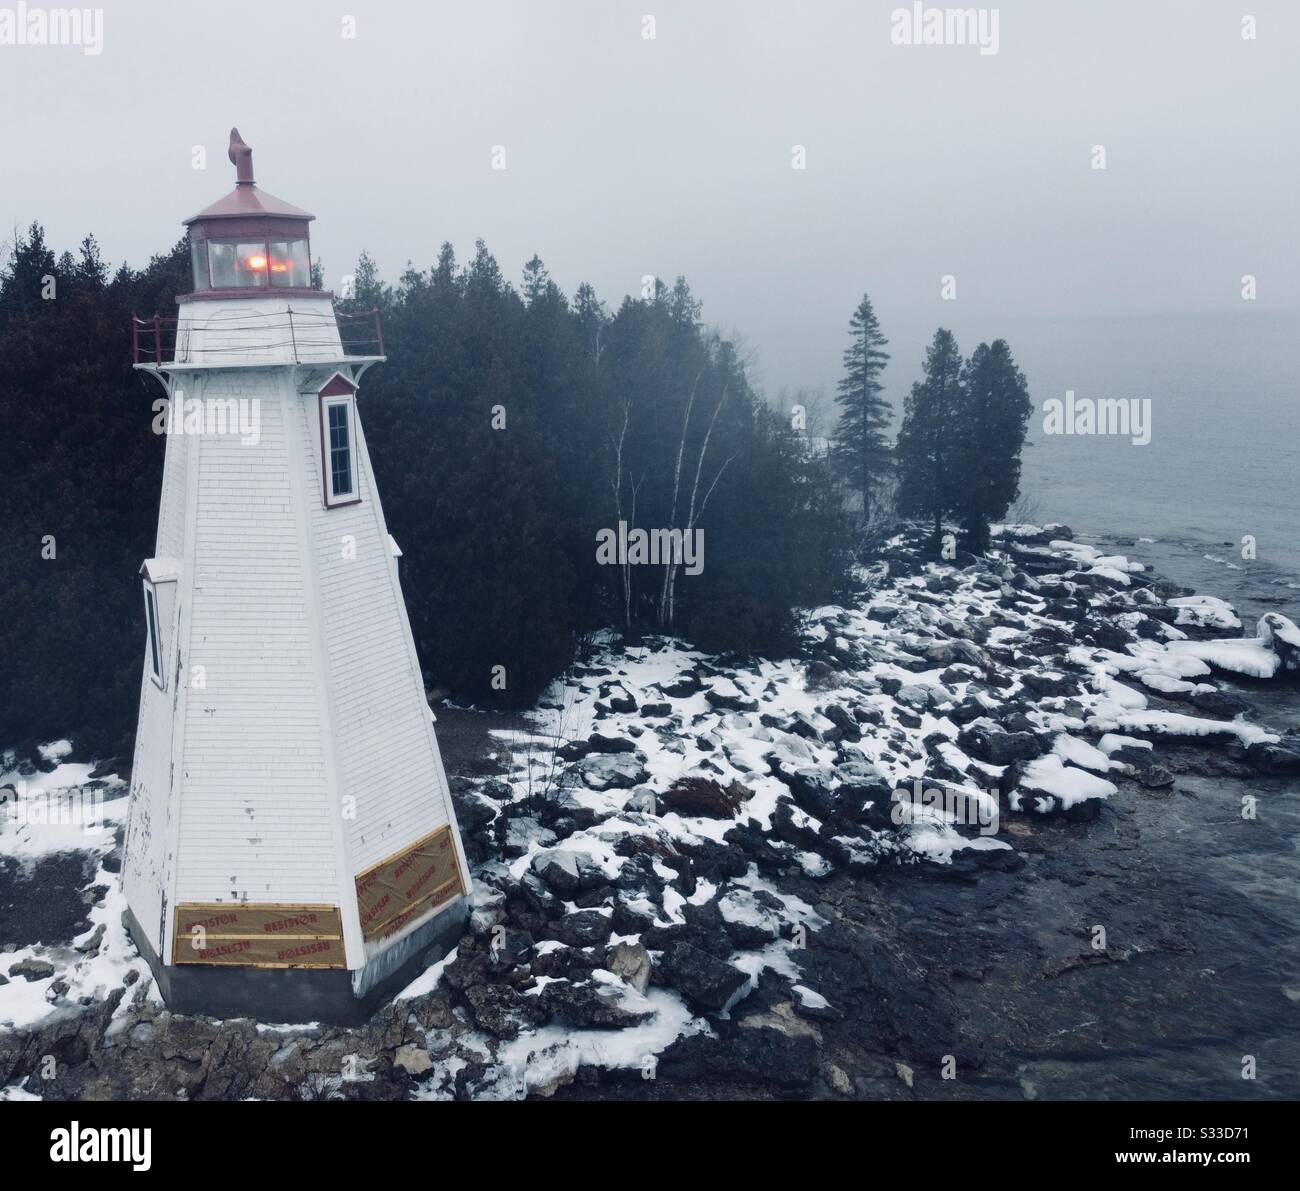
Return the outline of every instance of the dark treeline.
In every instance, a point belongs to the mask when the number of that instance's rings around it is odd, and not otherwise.
[[[77,254],[54,255],[37,225],[13,243],[0,276],[0,413],[5,430],[6,475],[0,486],[0,573],[5,588],[0,623],[0,741],[8,747],[70,734],[93,753],[125,752],[134,730],[142,668],[143,614],[138,568],[154,549],[164,441],[151,433],[152,401],[161,394],[155,381],[132,371],[130,320],[134,311],[173,313],[175,295],[191,289],[188,247],[184,241],[140,271],[107,269],[92,238],[86,238]]]
[[[609,313],[587,284],[566,298],[534,257],[516,289],[480,242],[472,260],[459,268],[448,245],[428,271],[407,270],[394,289],[381,284],[369,259],[360,262],[352,307],[382,309],[389,362],[368,375],[360,398],[363,421],[387,519],[404,552],[403,580],[418,646],[433,679],[478,702],[525,704],[570,661],[584,635],[607,625],[685,635],[706,649],[780,651],[794,642],[794,608],[832,597],[846,582],[852,542],[826,462],[810,456],[803,438],[754,394],[733,345],[707,330],[684,280]],[[617,535],[620,521],[627,530],[671,529],[703,540],[702,567],[674,555],[657,564],[600,555],[598,534]]]
[[[829,451],[814,449],[798,411],[775,411],[752,390],[736,346],[709,329],[684,279],[608,311],[588,284],[566,297],[535,256],[516,287],[482,244],[463,267],[445,245],[434,264],[386,286],[364,256],[343,309],[381,309],[389,362],[368,372],[360,396],[362,420],[390,529],[403,549],[403,587],[427,682],[480,705],[525,706],[580,653],[585,639],[602,628],[673,634],[720,653],[777,653],[795,645],[798,610],[844,594],[862,525],[900,514],[929,520],[938,546],[946,518],[957,518],[967,547],[985,548],[988,520],[1002,516],[1016,496],[1029,396],[1005,342],[982,345],[964,362],[949,332],[939,330],[908,400],[896,448],[884,438],[892,411],[882,396],[887,341],[867,297],[853,313],[838,400],[840,416]],[[152,431],[156,382],[131,370],[131,314],[171,313],[189,281],[185,241],[139,270],[106,268],[93,239],[56,258],[36,225],[14,242],[0,272],[0,410],[7,432],[9,474],[0,489],[5,614],[0,623],[0,742],[29,749],[37,741],[71,734],[87,752],[124,754],[133,733],[144,645],[138,567],[154,546],[164,440]],[[636,543],[638,531],[673,531],[686,549],[656,556]]]
[[[605,626],[675,633],[713,650],[771,653],[794,643],[795,609],[839,595],[847,582],[853,538],[826,461],[752,390],[734,346],[708,330],[684,280],[608,312],[588,285],[566,298],[535,258],[512,286],[482,244],[463,268],[445,246],[432,268],[406,271],[395,288],[381,284],[371,261],[360,262],[352,308],[381,308],[389,362],[367,373],[361,396],[362,419],[390,529],[404,550],[402,585],[428,681],[478,703],[525,705],[572,660],[586,636]],[[5,609],[1,630],[0,742],[24,746],[67,733],[90,752],[126,752],[134,725],[144,643],[138,567],[153,550],[164,441],[150,431],[157,384],[131,371],[131,314],[173,313],[175,294],[189,290],[185,242],[140,270],[107,270],[89,238],[78,255],[55,256],[36,225],[13,244],[0,274],[0,413],[8,430],[10,474],[0,490]],[[621,521],[627,529],[675,529],[704,543],[699,568],[691,555],[655,565],[597,558],[598,533],[616,533]]]

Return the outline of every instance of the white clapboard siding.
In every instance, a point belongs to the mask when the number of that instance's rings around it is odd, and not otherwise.
[[[168,682],[161,691],[144,672],[124,863],[127,900],[149,943],[169,962],[173,909],[177,903],[234,902],[331,905],[341,909],[347,966],[357,971],[403,936],[365,943],[356,905],[354,877],[449,822],[463,873],[464,861],[400,589],[396,563],[358,420],[354,420],[359,503],[324,507],[318,394],[332,368],[294,365],[277,346],[264,360],[241,353],[222,360],[219,345],[259,315],[288,313],[284,301],[269,295],[252,306],[196,301],[184,311],[190,347],[203,340],[198,366],[171,372],[173,400],[256,402],[257,441],[239,432],[192,434],[176,408],[183,432],[168,437],[156,551],[157,570],[170,576],[160,600]],[[320,329],[315,353],[357,377],[342,359],[333,322]],[[303,301],[328,313],[329,299]]]
[[[209,377],[203,397],[260,399],[260,441],[254,446],[233,435],[204,435],[199,441],[188,666],[203,666],[207,688],[188,691],[175,898],[181,902],[240,900],[339,904],[340,871],[330,816],[338,812],[328,789],[323,752],[325,744],[307,594],[310,575],[305,573],[286,442],[285,394],[267,373],[243,371]]]
[[[128,823],[124,843],[123,887],[127,900],[156,953],[162,950],[165,891],[169,882],[166,858],[172,804],[170,796],[174,682],[163,692],[154,684],[146,661],[143,668],[139,715],[132,773]]]
[[[167,682],[162,690],[151,679],[143,611],[140,620],[142,648],[142,678],[122,876],[124,893],[152,947],[159,953],[163,947],[166,895],[170,882],[168,849],[174,805],[171,797],[174,719],[177,698],[176,643],[180,583],[158,585],[159,633]],[[163,479],[155,557],[181,559],[186,547],[188,437],[170,434],[166,440]]]
[[[182,558],[185,548],[186,526],[186,482],[188,441],[184,435],[168,434],[166,442],[162,493],[155,553],[157,557]],[[178,400],[172,399],[172,417],[176,416]]]
[[[309,501],[311,542],[320,588],[326,659],[330,677],[334,734],[339,762],[340,794],[356,798],[356,816],[346,823],[354,876],[449,821],[448,800],[442,770],[427,727],[427,706],[381,507],[373,481],[358,412],[355,418],[359,503],[326,509],[322,496],[319,405],[314,397],[303,397],[301,425]],[[350,542],[356,557],[345,557],[345,542]]]

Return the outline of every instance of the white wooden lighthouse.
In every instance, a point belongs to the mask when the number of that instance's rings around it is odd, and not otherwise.
[[[232,129],[230,152],[238,177],[234,191],[188,220],[195,292],[179,299],[179,318],[135,320],[137,366],[158,377],[167,395],[157,421],[168,433],[155,555],[141,566],[146,642],[123,871],[131,932],[173,1008],[275,1020],[356,1020],[416,971],[432,947],[453,943],[466,916],[469,879],[398,578],[398,550],[387,530],[355,401],[362,374],[383,358],[378,316],[336,317],[331,295],[312,289],[307,214],[256,187],[250,150]]]

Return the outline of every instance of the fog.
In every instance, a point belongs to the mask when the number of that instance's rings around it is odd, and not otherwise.
[[[1242,311],[1241,276],[1258,277],[1258,309],[1300,309],[1296,113],[1300,108],[1300,10],[1291,2],[1200,3],[1008,2],[997,6],[997,53],[972,45],[895,45],[897,3],[622,0],[455,4],[376,2],[179,4],[105,3],[99,47],[0,44],[4,160],[0,207],[5,236],[37,219],[60,251],[93,232],[109,262],[140,264],[178,239],[181,222],[234,184],[224,149],[233,124],[253,148],[258,184],[317,215],[312,247],[333,287],[366,249],[393,282],[409,260],[425,267],[447,239],[463,261],[481,236],[512,280],[535,251],[567,292],[590,280],[612,309],[648,275],[687,277],[710,321],[743,337],[764,388],[833,385],[851,307],[869,290],[884,327],[1009,318]],[[956,300],[940,297],[943,277],[955,278]],[[1256,18],[1256,37],[1241,36],[1246,13]]]

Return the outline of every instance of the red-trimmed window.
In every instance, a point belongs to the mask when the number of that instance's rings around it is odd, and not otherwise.
[[[355,386],[337,374],[320,391],[320,411],[323,485],[325,506],[332,507],[356,503],[360,500],[358,459],[355,426]]]

